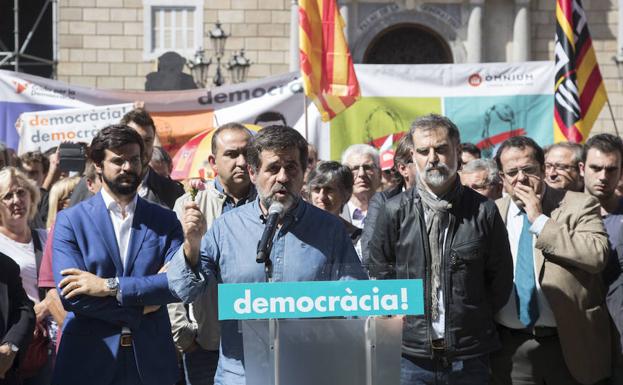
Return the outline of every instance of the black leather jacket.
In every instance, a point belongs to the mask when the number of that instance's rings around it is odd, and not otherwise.
[[[442,285],[445,313],[445,329],[446,357],[466,360],[501,348],[492,316],[508,301],[513,283],[513,265],[506,228],[494,202],[465,187],[462,194],[452,206],[442,261]],[[416,189],[412,188],[387,201],[377,220],[369,247],[369,256],[364,262],[368,268],[371,276],[380,279],[402,279],[413,278],[422,279],[424,283],[425,315],[407,317],[403,330],[403,354],[420,357],[432,357],[432,330],[430,316],[431,263],[423,207]]]

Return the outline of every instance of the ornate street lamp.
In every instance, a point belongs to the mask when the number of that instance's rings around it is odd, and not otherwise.
[[[229,36],[221,27],[221,22],[217,21],[214,28],[209,32],[209,36],[212,43],[215,56],[220,57],[224,56],[225,45],[226,41]]]
[[[245,81],[248,73],[248,70],[251,64],[251,60],[244,56],[244,49],[241,49],[236,55],[236,53],[232,56],[227,65],[227,69],[229,70],[231,77],[233,83],[240,83]]]
[[[212,81],[213,86],[221,86],[226,82],[221,70],[221,61],[225,52],[225,44],[227,39],[230,35],[225,32],[221,27],[221,23],[217,21],[214,28],[208,33],[213,49],[213,56],[206,60],[205,55],[205,50],[201,48],[195,53],[194,60],[187,60],[187,64],[191,72],[196,85],[200,88],[205,88],[209,86],[208,76],[208,70],[214,59],[216,63],[216,71]],[[244,48],[234,54],[227,64],[226,67],[230,74],[233,83],[245,82],[247,76],[248,70],[251,64],[250,60],[244,56]]]
[[[200,47],[195,54],[194,61],[188,60],[187,64],[190,69],[191,73],[196,84],[200,88],[205,88],[208,82],[208,70],[213,60],[210,57],[206,62],[205,55],[205,51]]]
[[[217,86],[224,84],[225,80],[221,72],[221,59],[224,55],[225,45],[226,41],[229,36],[221,27],[221,23],[217,21],[214,29],[209,32],[209,36],[212,43],[217,63],[216,64],[217,66],[216,73],[213,79],[213,84]]]

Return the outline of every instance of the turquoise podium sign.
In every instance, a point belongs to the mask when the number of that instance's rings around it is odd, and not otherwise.
[[[397,315],[418,315],[424,312],[422,280],[416,279],[410,280],[367,280],[291,282],[220,284],[218,290],[219,320],[235,320],[281,318],[311,318],[353,316]]]

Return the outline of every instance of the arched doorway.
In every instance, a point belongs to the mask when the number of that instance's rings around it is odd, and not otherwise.
[[[398,24],[384,30],[377,35],[368,46],[363,57],[363,63],[368,64],[436,64],[453,63],[452,51],[444,39],[435,32],[426,27],[416,24]]]

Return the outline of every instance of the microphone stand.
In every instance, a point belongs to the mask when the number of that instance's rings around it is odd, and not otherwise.
[[[265,272],[266,282],[272,282],[273,276],[273,265],[269,255],[270,251],[267,255],[264,260],[265,268]]]

